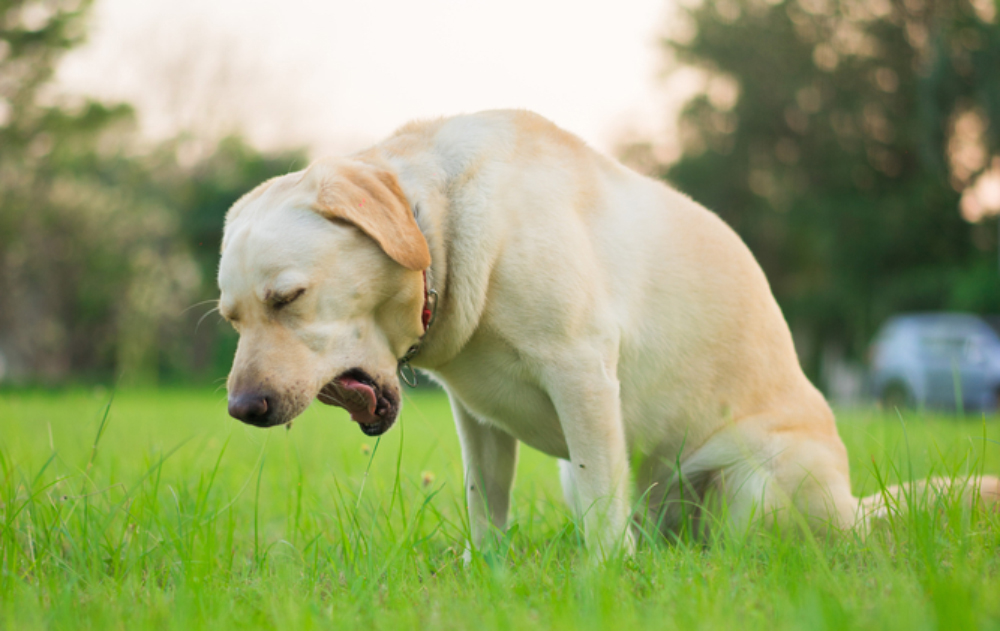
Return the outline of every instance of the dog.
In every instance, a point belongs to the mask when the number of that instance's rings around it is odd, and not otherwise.
[[[419,366],[447,389],[462,448],[472,547],[505,527],[520,442],[557,458],[566,498],[582,521],[586,545],[602,555],[635,547],[633,517],[639,512],[664,534],[676,531],[688,519],[700,529],[797,520],[818,531],[857,527],[907,494],[904,486],[860,501],[851,492],[847,455],[829,405],[801,371],[788,326],[761,269],[744,243],[719,217],[673,189],[594,151],[578,138],[528,111],[491,111],[405,125],[388,139],[345,159],[320,159],[304,170],[268,180],[241,198],[227,213],[219,270],[220,312],[241,335],[228,383],[230,415],[261,428],[289,423],[314,400],[345,408],[366,435],[380,435],[392,426],[400,409],[400,379]],[[1000,495],[1000,480],[983,477],[973,488],[986,498]]]

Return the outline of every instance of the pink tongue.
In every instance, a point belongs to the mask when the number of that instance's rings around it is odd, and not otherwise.
[[[342,377],[336,381],[338,387],[345,391],[342,398],[343,406],[350,414],[353,420],[357,422],[369,424],[377,421],[375,414],[377,400],[376,395],[372,387],[348,377]]]

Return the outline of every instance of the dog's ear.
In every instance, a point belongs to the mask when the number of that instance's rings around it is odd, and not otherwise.
[[[375,240],[388,256],[409,270],[420,271],[430,267],[431,259],[428,244],[418,226],[405,196],[394,174],[388,170],[354,160],[322,160],[309,167],[304,180],[316,190],[314,210],[328,219],[350,222]]]

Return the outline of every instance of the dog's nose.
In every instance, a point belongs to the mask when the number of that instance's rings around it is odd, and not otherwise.
[[[243,392],[229,395],[228,411],[231,416],[248,424],[263,427],[270,425],[269,420],[273,407],[268,396],[259,392]]]

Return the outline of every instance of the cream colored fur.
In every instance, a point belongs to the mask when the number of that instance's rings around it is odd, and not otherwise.
[[[273,394],[281,423],[301,412],[325,385],[350,368],[363,367],[386,389],[398,388],[395,363],[421,336],[422,277],[418,270],[422,245],[402,236],[379,244],[378,227],[357,229],[322,207],[323,191],[353,179],[358,168],[374,173],[390,188],[395,181],[430,250],[429,284],[441,294],[438,313],[413,364],[433,374],[448,390],[463,451],[473,543],[505,525],[519,442],[560,459],[566,497],[581,515],[588,546],[604,554],[634,542],[629,526],[633,512],[653,517],[664,530],[677,527],[682,514],[693,514],[703,528],[716,522],[704,511],[724,505],[725,523],[738,527],[797,514],[816,529],[857,525],[862,505],[851,493],[847,457],[828,404],[801,372],[787,325],[757,262],[738,236],[714,214],[674,190],[623,167],[537,115],[521,111],[494,111],[408,125],[374,147],[342,161],[325,161],[264,184],[234,206],[228,217],[219,278],[223,313],[234,320],[242,336],[230,380],[231,394],[262,387]],[[268,297],[301,289],[302,297],[276,311]],[[983,493],[997,493],[997,480],[985,479]],[[872,511],[885,508],[876,500],[868,500]]]

